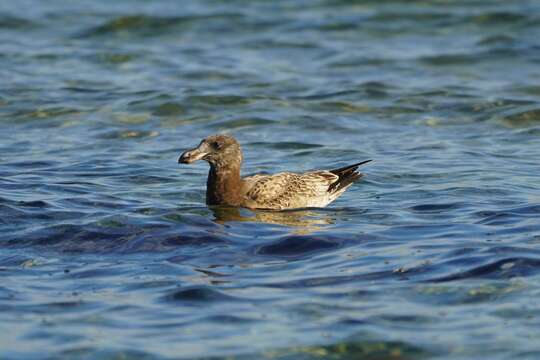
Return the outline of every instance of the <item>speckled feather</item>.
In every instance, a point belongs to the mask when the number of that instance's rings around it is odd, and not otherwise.
[[[283,209],[313,207],[324,207],[347,189],[345,188],[332,192],[328,191],[329,187],[339,179],[340,177],[328,171],[314,171],[301,174],[286,172],[270,175],[259,175],[243,178],[246,191],[245,196],[245,203],[251,207],[273,209]]]

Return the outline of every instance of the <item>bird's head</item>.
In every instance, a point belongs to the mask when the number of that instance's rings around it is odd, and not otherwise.
[[[213,165],[223,165],[231,163],[242,162],[242,155],[240,145],[232,136],[224,135],[212,135],[202,140],[196,148],[188,150],[181,154],[178,160],[178,163],[190,164],[198,160],[204,160]]]

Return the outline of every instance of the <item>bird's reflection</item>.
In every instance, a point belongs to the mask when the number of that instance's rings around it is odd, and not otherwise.
[[[230,222],[248,222],[272,224],[288,226],[293,228],[293,233],[304,235],[323,230],[326,226],[334,223],[334,220],[330,217],[328,213],[320,211],[307,209],[282,211],[256,210],[250,210],[241,208],[223,207],[211,207],[216,223],[223,224]]]

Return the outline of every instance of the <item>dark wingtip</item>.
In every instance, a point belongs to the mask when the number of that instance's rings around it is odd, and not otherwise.
[[[334,174],[339,176],[339,179],[328,187],[328,192],[338,191],[342,188],[348,185],[357,180],[363,176],[363,174],[356,172],[357,168],[362,165],[368,163],[372,161],[370,158],[369,160],[365,160],[361,162],[346,166],[338,169],[330,170],[330,172]]]
[[[361,166],[361,165],[374,161],[371,159],[367,159],[369,160],[366,160],[356,164],[353,165],[355,166]]]
[[[368,163],[372,161],[372,159],[368,159],[370,160],[365,160],[361,162],[349,165],[346,166],[341,168],[331,170],[329,171],[337,175],[340,175],[347,172],[351,172],[355,170],[360,166],[364,164]]]

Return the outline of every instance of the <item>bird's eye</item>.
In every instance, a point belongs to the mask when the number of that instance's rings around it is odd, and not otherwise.
[[[221,143],[217,141],[213,141],[211,144],[213,148],[218,149],[219,149],[223,146],[222,145]]]

